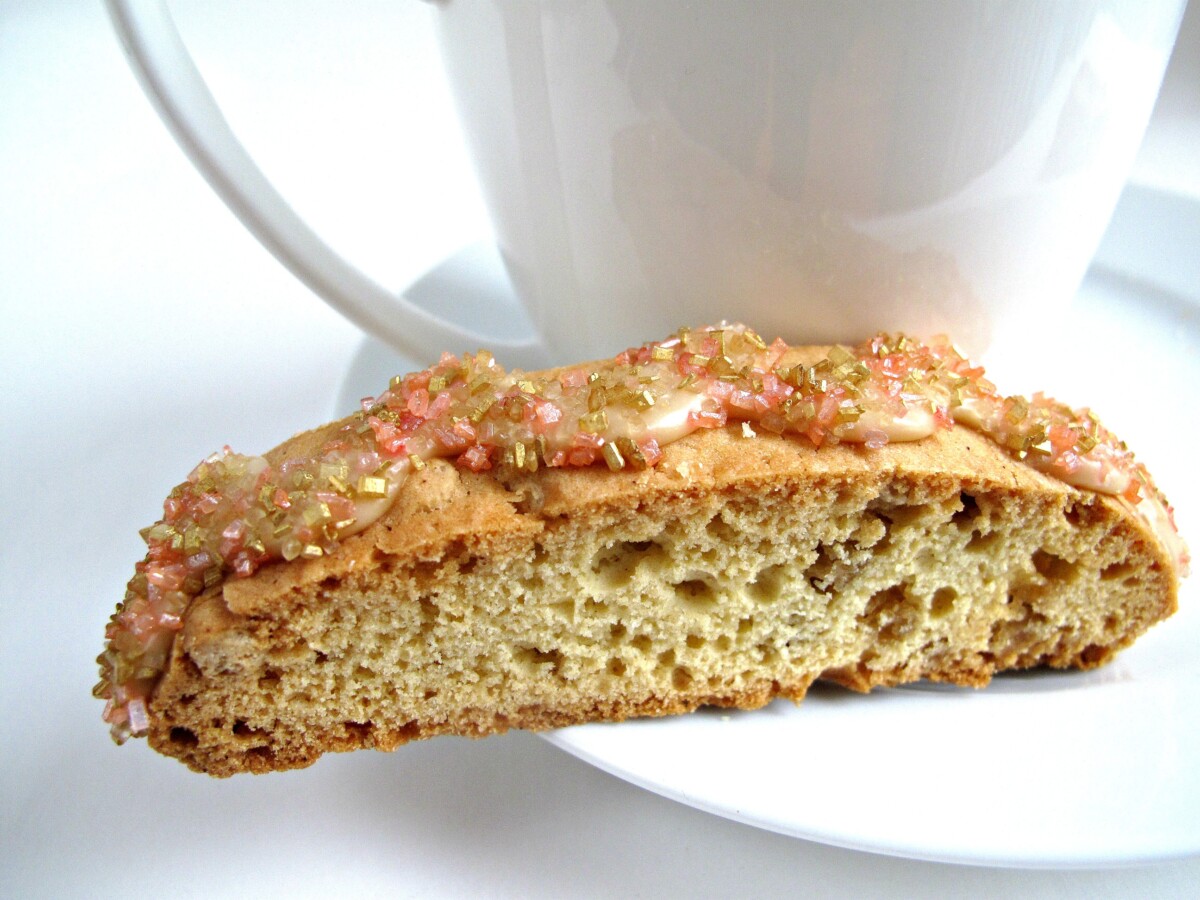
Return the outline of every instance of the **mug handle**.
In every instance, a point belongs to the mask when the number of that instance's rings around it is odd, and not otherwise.
[[[301,281],[357,326],[417,360],[426,358],[434,348],[487,346],[511,364],[526,367],[540,367],[548,354],[536,335],[512,340],[481,334],[428,312],[406,297],[393,294],[333,251],[290,207],[238,141],[189,54],[167,9],[166,0],[106,0],[113,23],[130,63],[149,98],[178,143],[218,195],[260,242]]]

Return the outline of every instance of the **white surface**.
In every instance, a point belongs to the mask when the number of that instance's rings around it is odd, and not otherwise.
[[[225,443],[252,451],[325,417],[362,343],[359,335],[289,277],[222,207],[166,135],[125,66],[98,3],[9,1],[0,6],[0,392],[4,510],[0,535],[0,896],[104,897],[156,891],[182,896],[734,896],[786,894],[858,897],[932,895],[1186,897],[1200,880],[1200,859],[1100,872],[993,870],[919,862],[832,848],[729,822],[625,784],[523,733],[478,742],[440,739],[395,753],[334,756],[303,772],[219,782],[196,776],[138,744],[113,748],[90,693],[103,624],[141,551],[136,530],[156,518],[165,491],[201,456]],[[334,3],[181,3],[178,15],[231,116],[296,205],[344,252],[391,284],[403,285],[455,250],[487,234],[486,222],[450,114],[422,5],[379,0],[356,26]],[[390,115],[371,116],[372,83],[378,74],[412,88],[396,93]],[[987,780],[955,799],[967,824],[990,814]],[[1160,426],[1105,407],[1105,417],[1135,440]],[[1145,761],[1150,773],[1113,772],[1096,790],[1118,790],[1166,765],[1161,755]],[[1163,456],[1172,493],[1188,473],[1182,452]],[[1171,623],[1149,637],[1122,666],[1148,659]],[[1161,373],[1182,405],[1195,387]],[[1059,814],[1041,805],[1027,811],[1030,820]],[[355,86],[349,103],[334,82]]]
[[[350,264],[317,235],[280,194],[246,150],[230,126],[175,26],[166,0],[109,0],[107,5],[121,44],[147,93],[173,135],[208,182],[246,226],[300,280],[361,329],[410,354],[418,355],[431,346],[478,346],[493,340],[496,352],[519,356],[529,368],[545,362],[545,354],[530,328],[525,340],[514,345],[473,327],[473,322],[452,322],[409,303],[406,298]],[[1167,57],[1161,48],[1155,73],[1161,72]],[[1171,24],[1178,23],[1179,0],[1171,0],[1176,6]]]
[[[833,16],[826,5],[782,0],[700,5],[688,0],[580,0],[537,8],[524,0],[453,0],[436,16],[449,74],[501,243],[522,297],[557,362],[593,358],[690,321],[717,321],[736,309],[764,332],[821,342],[864,336],[880,329],[952,334],[970,350],[1014,339],[1008,323],[1031,314],[1059,313],[1081,280],[1138,147],[1183,4],[1179,1],[965,4],[955,0],[841,0]]]
[[[345,261],[287,204],[232,131],[172,21],[166,0],[106,0],[123,48],[166,125],[204,177],[252,233],[305,284],[362,329],[412,357],[432,346],[480,346],[529,369],[599,355],[688,321],[716,321],[733,309],[765,331],[819,343],[862,336],[878,329],[952,334],[970,352],[1012,341],[1010,322],[1061,311],[1082,279],[1136,155],[1187,0],[1143,0],[1135,14],[1125,2],[965,8],[958,0],[880,6],[870,0],[847,0],[834,18],[822,7],[781,0],[729,7],[614,0],[536,6],[523,0],[458,0],[440,5],[435,16],[445,68],[517,292],[540,332],[517,343],[412,303]],[[890,148],[889,154],[863,153],[864,144]]]

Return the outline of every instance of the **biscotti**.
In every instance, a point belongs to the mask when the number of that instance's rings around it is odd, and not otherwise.
[[[979,686],[1004,668],[1098,666],[1176,608],[1177,583],[1188,562],[1166,502],[1146,472],[1097,419],[1041,398],[1003,397],[948,344],[881,336],[856,348],[790,348],[738,325],[690,330],[607,361],[540,373],[506,373],[486,354],[444,358],[430,369],[397,379],[353,417],[295,437],[262,458],[223,453],[206,459],[166,500],[163,519],[145,532],[149,548],[109,626],[98,693],[117,738],[145,734],[154,748],[214,776],[305,766],[332,750],[384,749],[438,734],[471,735],[680,713],[708,704],[755,709],[779,695],[799,701],[818,677],[863,690],[925,678]]]

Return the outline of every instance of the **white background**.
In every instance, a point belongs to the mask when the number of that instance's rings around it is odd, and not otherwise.
[[[1200,881],[1200,859],[1104,872],[1011,871],[946,866],[851,852],[777,836],[684,807],[609,777],[526,733],[475,742],[441,738],[388,755],[364,753],[328,758],[306,772],[214,782],[134,744],[115,749],[90,695],[103,626],[142,550],[136,529],[158,518],[163,493],[206,453],[225,444],[252,452],[330,416],[362,337],[277,265],[212,194],[162,128],[122,58],[99,0],[3,0],[0,13],[0,422],[2,433],[0,559],[0,894],[7,896],[467,896],[914,896],[1189,896]],[[180,2],[173,4],[182,30],[234,126],[283,191],[333,244],[385,283],[399,288],[460,247],[488,235],[487,222],[453,120],[425,4],[395,0],[349,4],[329,2]],[[1134,180],[1200,197],[1200,15],[1193,7]]]

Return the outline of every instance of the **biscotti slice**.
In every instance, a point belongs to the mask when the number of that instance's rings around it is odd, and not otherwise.
[[[1164,500],[1141,465],[1091,416],[1043,398],[1004,398],[948,344],[882,336],[853,349],[770,346],[742,325],[690,330],[597,364],[539,373],[505,373],[489,356],[445,357],[429,370],[396,380],[357,415],[295,438],[261,458],[227,453],[207,459],[166,501],[164,519],[146,531],[149,550],[110,624],[99,689],[116,736],[147,735],[154,748],[214,776],[305,766],[332,750],[384,749],[437,734],[475,735],[687,712],[705,704],[755,709],[779,695],[798,701],[818,677],[863,690],[925,678],[978,687],[1003,668],[1098,666],[1172,611],[1187,557]]]

